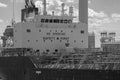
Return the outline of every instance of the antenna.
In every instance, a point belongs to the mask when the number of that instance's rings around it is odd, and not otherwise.
[[[15,12],[14,7],[15,3],[14,0],[13,1],[13,11],[12,22],[11,21],[12,25],[12,27],[15,23]]]

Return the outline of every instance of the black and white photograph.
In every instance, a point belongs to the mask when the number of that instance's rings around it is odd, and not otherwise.
[[[120,22],[120,0],[0,0],[0,80],[120,80]]]

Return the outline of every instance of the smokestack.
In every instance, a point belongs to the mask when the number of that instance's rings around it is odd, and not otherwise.
[[[80,22],[88,24],[88,0],[79,0],[79,20]]]
[[[46,3],[47,5],[46,0],[44,0],[43,5],[44,5],[44,9],[43,14],[46,15],[47,15],[46,5]]]

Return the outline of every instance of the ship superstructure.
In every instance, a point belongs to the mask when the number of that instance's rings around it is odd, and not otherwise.
[[[46,0],[44,0],[43,5],[44,3],[44,10],[43,15],[38,14],[38,9],[33,6],[28,7],[22,10],[22,22],[18,23],[14,25],[14,48],[32,48],[36,51],[39,51],[40,53],[47,52],[51,53],[56,52],[60,52],[60,50],[66,48],[66,44],[69,44],[69,46],[79,48],[88,48],[88,27],[87,20],[86,22],[82,20],[81,19],[82,18],[86,17],[88,16],[82,13],[80,15],[80,21],[79,23],[74,23],[73,20],[72,11],[70,11],[70,14],[71,15],[65,15],[64,12],[64,8],[65,4],[63,3],[61,7],[62,8],[61,15],[62,16],[56,16],[55,14],[49,15],[47,14],[46,7]],[[83,7],[84,9],[81,8],[80,11],[82,12],[87,11],[87,7]],[[81,2],[83,1],[83,4],[87,5],[86,4],[87,1],[88,0],[85,0],[86,2],[82,0],[78,2],[82,3]],[[71,10],[72,7],[70,7],[70,10]]]

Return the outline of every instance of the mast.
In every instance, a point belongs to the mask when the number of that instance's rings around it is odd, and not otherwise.
[[[14,0],[13,1],[13,14],[11,24],[12,22],[12,27],[15,23],[15,12],[14,7],[15,3]]]
[[[65,15],[65,11],[64,7],[65,9],[65,5],[66,4],[62,3],[62,12],[61,12],[63,17],[64,13]]]
[[[61,8],[61,16],[64,16],[65,15],[65,11],[68,9],[65,9],[65,3],[62,3],[61,6],[62,10]]]
[[[13,20],[14,18],[14,0],[13,1]]]

